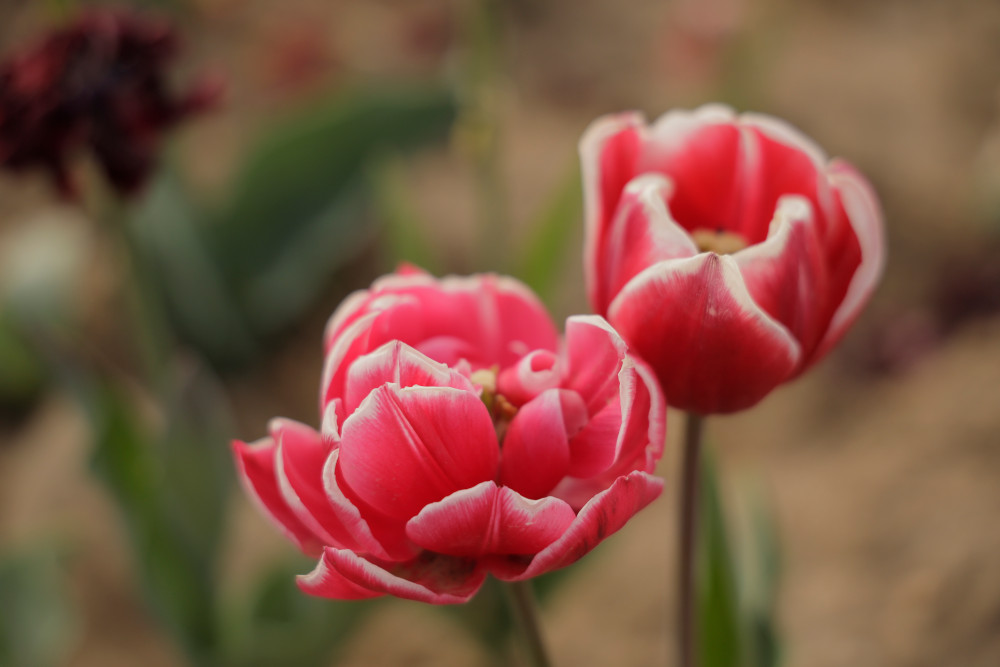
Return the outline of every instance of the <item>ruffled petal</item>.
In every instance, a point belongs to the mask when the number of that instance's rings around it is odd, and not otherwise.
[[[579,431],[587,421],[586,407],[579,395],[572,391],[561,389],[549,389],[522,407],[511,422],[504,438],[500,466],[500,481],[506,486],[529,498],[540,498],[548,494],[567,472],[570,460],[569,439]]]
[[[296,515],[287,505],[278,486],[275,468],[276,445],[273,439],[268,437],[249,444],[241,441],[233,441],[232,446],[237,467],[238,476],[243,487],[264,515],[307,555],[318,555],[323,547],[323,540],[315,535]]]
[[[623,527],[631,517],[658,497],[663,487],[663,480],[647,473],[636,471],[615,481],[611,487],[594,497],[581,511],[560,538],[538,553],[525,568],[509,561],[507,568],[493,567],[493,574],[503,580],[524,580],[572,564],[590,551],[606,538]]]
[[[373,390],[357,410],[347,418],[343,426],[339,468],[343,481],[358,497],[390,517],[409,519],[425,505],[441,499],[455,491],[495,478],[498,461],[498,446],[492,420],[485,406],[477,395],[471,392],[442,387],[415,387],[403,388],[390,384]]]
[[[608,317],[636,351],[657,372],[667,401],[671,406],[704,414],[735,411],[752,406],[795,371],[801,357],[799,344],[786,328],[768,315],[750,297],[733,257],[705,253],[687,260],[672,260],[655,265],[634,278],[612,303]]]
[[[468,601],[480,588],[485,578],[485,571],[470,560],[427,554],[407,563],[390,563],[383,565],[364,558],[348,550],[328,549],[324,550],[321,560],[311,573],[298,577],[298,586],[307,594],[338,599],[358,599],[389,594],[402,598],[434,604],[455,604]]]
[[[507,487],[498,487],[492,480],[468,489],[462,490],[426,507],[407,524],[407,534],[413,542],[430,551],[454,556],[477,557],[488,555],[524,555],[535,554],[559,538],[575,518],[575,512],[564,502],[554,498],[528,499]]]

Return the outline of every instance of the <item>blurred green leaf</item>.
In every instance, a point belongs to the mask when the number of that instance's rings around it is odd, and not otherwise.
[[[341,644],[379,601],[335,601],[304,595],[295,584],[295,575],[308,571],[313,564],[295,561],[280,564],[268,572],[258,581],[249,598],[239,600],[230,617],[226,664],[235,667],[270,667],[274,665],[294,665],[298,667],[318,667],[332,663]]]
[[[361,91],[344,95],[276,125],[254,145],[236,177],[228,204],[222,208],[210,229],[213,246],[224,272],[236,279],[249,306],[259,301],[262,307],[248,309],[255,325],[267,331],[288,318],[288,312],[272,314],[270,309],[276,302],[315,295],[335,267],[354,254],[371,236],[372,230],[352,200],[359,196],[369,161],[387,152],[411,149],[445,136],[455,117],[455,103],[449,91],[435,88],[398,88],[391,90]],[[283,278],[285,272],[294,272],[298,280]],[[275,281],[284,289],[273,288]]]
[[[67,653],[75,622],[74,614],[68,600],[68,595],[62,569],[64,553],[50,545],[43,545],[24,552],[4,554],[0,559],[0,664],[21,667],[47,667],[62,664]]]
[[[233,291],[231,279],[223,274],[205,239],[205,213],[198,209],[173,172],[165,170],[150,187],[138,208],[132,213],[130,232],[135,236],[137,249],[147,265],[143,267],[145,274],[158,285],[179,332],[214,360],[246,359],[256,352],[257,344]]]
[[[577,252],[577,244],[571,242],[581,225],[583,195],[578,166],[574,164],[574,169],[532,226],[534,232],[523,253],[516,275],[544,299],[550,297],[567,252]]]
[[[777,626],[777,596],[781,573],[780,545],[776,528],[768,507],[760,493],[752,497],[748,549],[748,558],[744,559],[740,578],[743,584],[743,614],[745,621],[745,633],[749,664],[753,667],[778,667],[781,663],[780,641]]]
[[[706,447],[702,472],[701,487],[699,575],[697,584],[699,647],[700,664],[704,667],[742,667],[742,649],[739,591],[722,500],[720,495],[716,466]]]
[[[168,398],[163,432],[156,432],[139,414],[136,403],[123,386],[107,383],[90,385],[87,390],[91,415],[95,423],[96,443],[93,468],[111,490],[126,521],[145,592],[154,610],[181,641],[195,664],[209,664],[216,642],[214,569],[219,540],[223,531],[224,504],[232,476],[223,434],[229,430],[219,418],[226,413],[217,391],[203,376],[191,375],[177,387],[179,392]]]
[[[219,365],[239,365],[253,357],[261,339],[284,329],[329,287],[330,277],[374,238],[368,214],[367,164],[389,153],[407,150],[444,137],[455,117],[455,103],[447,89],[422,87],[353,92],[277,123],[250,148],[222,204],[212,210],[199,206],[169,173],[152,186],[130,221],[144,255],[158,268],[157,276],[174,321],[181,334]]]
[[[6,311],[0,311],[0,370],[0,405],[7,407],[25,405],[40,392],[47,378],[48,374],[42,359],[34,348],[30,344],[18,326],[6,315]]]

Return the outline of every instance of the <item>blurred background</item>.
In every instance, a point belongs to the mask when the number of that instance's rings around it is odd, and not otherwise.
[[[501,269],[531,283],[560,319],[588,309],[581,282],[582,223],[576,142],[590,121],[604,112],[638,108],[650,116],[715,100],[782,117],[867,174],[882,198],[888,226],[889,263],[882,286],[854,331],[821,366],[750,411],[708,423],[739,571],[741,604],[759,609],[786,665],[993,666],[1000,664],[1000,99],[1000,3],[977,0],[626,0],[285,0],[168,0],[131,5],[173,22],[180,43],[166,78],[179,91],[208,75],[225,86],[208,108],[163,131],[156,169],[138,192],[116,193],[84,149],[69,162],[77,197],[66,199],[43,169],[0,170],[0,664],[13,666],[332,665],[493,665],[507,649],[505,632],[490,615],[490,594],[461,614],[397,600],[345,605],[299,595],[291,577],[312,567],[257,513],[234,483],[228,440],[260,438],[270,417],[280,415],[315,424],[323,323],[344,296],[406,260],[440,274]],[[674,454],[672,445],[659,470],[669,481],[665,495],[624,530],[546,588],[542,620],[558,665],[666,665],[671,652]],[[31,46],[80,10],[70,3],[0,0],[0,60]]]

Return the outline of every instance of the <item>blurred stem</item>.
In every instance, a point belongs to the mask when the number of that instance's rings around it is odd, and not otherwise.
[[[505,583],[504,588],[506,592],[512,615],[519,629],[529,662],[532,667],[550,667],[551,663],[545,649],[541,634],[536,604],[530,581],[514,581]]]
[[[480,263],[482,269],[501,269],[507,255],[508,215],[501,171],[498,77],[499,65],[499,22],[497,0],[478,0],[469,7],[465,30],[466,41],[461,114],[459,129],[462,144],[472,160],[480,222]]]
[[[704,417],[689,411],[686,417],[681,467],[682,471],[678,543],[680,551],[678,557],[677,603],[678,637],[678,667],[693,667],[695,663],[695,642],[696,636],[694,600],[694,583],[695,545],[697,541],[698,507],[702,441]]]

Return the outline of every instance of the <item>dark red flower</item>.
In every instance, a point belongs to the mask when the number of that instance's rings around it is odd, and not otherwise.
[[[202,77],[185,92],[176,94],[168,85],[166,69],[179,53],[177,34],[168,22],[124,11],[96,10],[81,14],[73,23],[0,62],[0,166],[15,170],[46,168],[65,197],[75,194],[67,166],[72,154],[86,147],[92,151],[112,186],[122,194],[132,193],[143,185],[155,165],[162,133],[188,116],[216,102],[222,89],[219,81],[213,77]]]

